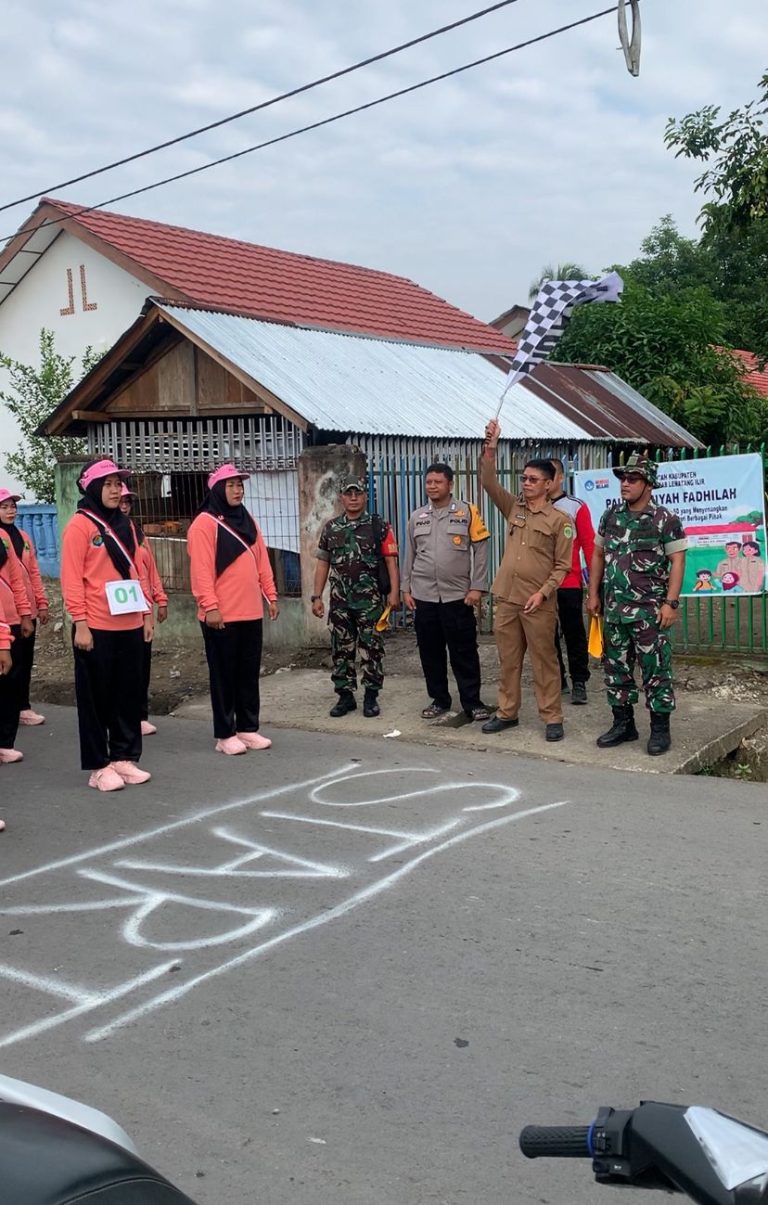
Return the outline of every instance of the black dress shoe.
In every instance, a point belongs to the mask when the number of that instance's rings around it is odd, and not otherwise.
[[[494,716],[481,726],[481,731],[488,734],[497,733],[518,726],[519,722],[518,718],[512,719],[505,719],[498,716]]]
[[[546,725],[545,738],[547,742],[555,742],[564,739],[564,729],[562,723],[551,723]]]
[[[583,705],[587,703],[587,695],[585,682],[574,682],[571,694],[571,705]]]
[[[334,718],[343,716],[357,709],[357,704],[354,696],[351,691],[340,691],[337,703],[329,710],[329,715]]]

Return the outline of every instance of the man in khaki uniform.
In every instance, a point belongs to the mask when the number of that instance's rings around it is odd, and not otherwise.
[[[479,468],[482,485],[509,524],[503,559],[490,590],[496,599],[495,634],[501,670],[497,714],[481,727],[483,732],[495,733],[517,726],[521,697],[521,672],[526,648],[530,655],[539,714],[546,725],[545,737],[550,742],[564,739],[560,673],[554,642],[557,613],[557,589],[572,565],[573,524],[569,516],[554,507],[546,495],[555,474],[550,460],[528,460],[522,474],[522,495],[517,497],[502,487],[497,478],[495,459],[500,427],[495,419],[486,425],[486,441]]]

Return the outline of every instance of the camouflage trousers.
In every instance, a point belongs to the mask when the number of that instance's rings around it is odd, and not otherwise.
[[[357,689],[356,656],[359,650],[362,685],[367,689],[380,690],[383,683],[383,666],[384,646],[382,634],[374,629],[383,608],[359,610],[343,606],[331,606],[329,613],[329,625],[331,640],[332,668],[331,678],[336,691]]]
[[[603,628],[604,648],[602,661],[608,700],[611,707],[634,705],[638,700],[638,690],[634,675],[635,665],[639,662],[648,710],[666,715],[675,709],[671,667],[671,645],[667,632],[659,628],[655,612],[639,616],[633,621],[615,623],[606,619]]]

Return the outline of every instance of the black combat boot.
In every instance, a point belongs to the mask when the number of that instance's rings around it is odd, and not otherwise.
[[[650,718],[651,726],[651,731],[647,746],[647,753],[653,756],[663,754],[671,748],[670,717],[668,713],[657,713],[651,712]]]
[[[354,696],[352,692],[348,690],[342,690],[337,692],[339,696],[337,703],[330,709],[329,714],[332,717],[341,717],[352,711],[357,710],[357,704]]]
[[[631,704],[612,708],[614,723],[608,731],[597,738],[596,745],[601,748],[608,748],[617,746],[622,743],[637,740],[639,735],[634,720],[634,712]]]
[[[380,710],[377,699],[378,692],[374,689],[370,688],[366,688],[364,697],[363,708],[363,715],[367,718],[371,718],[380,715]]]

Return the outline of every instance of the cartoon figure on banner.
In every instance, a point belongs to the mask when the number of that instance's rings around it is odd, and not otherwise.
[[[754,539],[743,539],[739,560],[739,570],[740,578],[746,592],[753,593],[760,592],[765,589],[765,563],[761,556],[760,544]]]
[[[736,567],[741,547],[741,542],[737,539],[725,541],[725,558],[719,562],[715,570],[715,576],[719,579],[722,585],[724,575],[732,573],[736,571]]]
[[[723,591],[733,593],[744,593],[744,589],[740,584],[740,578],[739,573],[728,571],[721,575],[721,583]]]
[[[712,592],[716,591],[716,585],[713,579],[713,574],[711,569],[704,568],[696,571],[696,576],[697,580],[693,588],[697,592]]]

